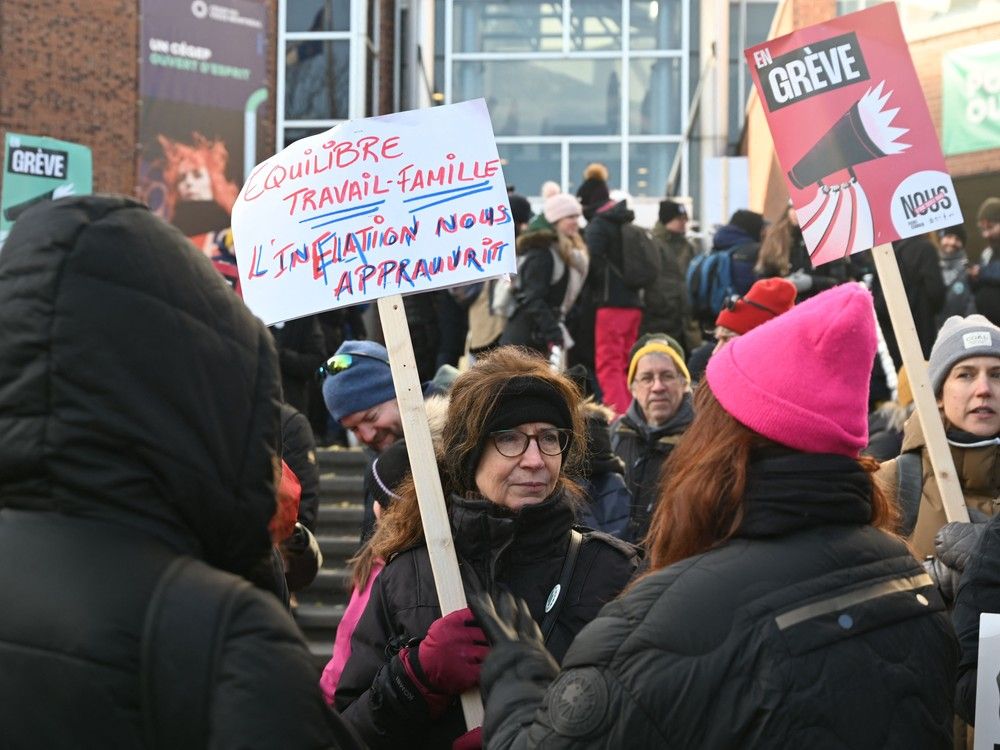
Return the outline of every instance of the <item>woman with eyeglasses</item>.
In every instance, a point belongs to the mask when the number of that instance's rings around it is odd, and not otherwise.
[[[577,632],[622,590],[638,566],[635,548],[605,534],[573,528],[575,506],[583,501],[578,487],[570,480],[586,447],[577,388],[569,379],[553,371],[543,358],[518,347],[501,347],[484,356],[454,382],[438,461],[457,555],[467,594],[510,592],[525,600],[552,657],[559,661]],[[399,498],[382,517],[370,544],[389,562],[375,583],[367,607],[353,634],[351,653],[336,690],[336,707],[372,748],[448,748],[466,732],[457,696],[478,684],[480,664],[488,651],[485,637],[467,609],[441,617],[412,480],[398,487]],[[477,734],[461,740],[475,746]]]

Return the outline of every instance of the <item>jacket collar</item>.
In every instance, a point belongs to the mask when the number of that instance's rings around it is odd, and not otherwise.
[[[690,424],[694,417],[692,394],[688,391],[683,396],[677,411],[670,420],[662,425],[655,427],[649,426],[637,401],[633,399],[626,413],[622,419],[623,423],[637,433],[647,442],[655,441],[663,437],[675,435],[684,431]]]
[[[566,543],[574,518],[573,511],[562,492],[558,491],[538,505],[528,506],[515,513],[480,496],[464,497],[451,495],[449,513],[458,556],[472,565],[481,579],[494,580],[498,573],[497,565],[501,557],[511,560],[536,560],[550,557]]]
[[[745,499],[745,513],[736,536],[753,538],[778,536],[802,529],[834,524],[864,525],[869,523],[872,515],[871,496],[871,479],[857,461],[847,457],[831,454],[809,454],[779,449],[767,453],[752,461],[748,471]]]

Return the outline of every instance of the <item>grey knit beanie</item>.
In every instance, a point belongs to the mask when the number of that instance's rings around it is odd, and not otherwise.
[[[974,357],[989,356],[1000,358],[1000,329],[979,313],[967,317],[951,316],[944,322],[932,348],[928,368],[929,377],[934,394],[939,396],[944,382],[952,367],[960,361]]]

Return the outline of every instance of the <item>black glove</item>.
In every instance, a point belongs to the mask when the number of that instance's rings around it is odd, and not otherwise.
[[[947,604],[953,604],[962,575],[971,555],[978,545],[986,526],[985,523],[950,522],[939,529],[935,537],[936,557],[929,557],[923,561],[923,567],[930,576]]]
[[[935,536],[935,550],[939,559],[949,567],[963,573],[971,555],[978,545],[986,526],[986,521],[977,522],[974,518],[971,523],[959,522],[950,522],[941,527]]]
[[[532,617],[526,603],[507,592],[503,592],[497,596],[496,603],[486,594],[479,593],[471,596],[470,607],[493,646],[490,657],[485,662],[480,680],[484,694],[488,694],[490,687],[501,677],[509,677],[547,684],[559,671],[559,666],[546,649],[540,629]]]
[[[302,523],[296,523],[295,527],[291,536],[280,544],[280,548],[285,564],[285,577],[289,590],[293,592],[300,591],[312,583],[322,565],[323,557],[318,542],[313,534]]]

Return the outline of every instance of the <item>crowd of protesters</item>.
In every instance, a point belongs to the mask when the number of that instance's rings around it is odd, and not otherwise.
[[[576,195],[547,183],[539,215],[513,191],[518,276],[404,298],[467,609],[441,612],[386,348],[371,337],[360,309],[346,309],[264,328],[207,259],[139,202],[106,195],[39,204],[18,220],[0,255],[0,577],[8,606],[0,620],[0,736],[4,747],[317,747],[362,748],[762,747],[963,748],[975,714],[980,614],[1000,610],[1000,276],[1000,198],[985,200],[976,216],[985,247],[973,264],[961,227],[894,245],[970,521],[948,523],[881,289],[865,254],[813,269],[792,207],[770,224],[750,210],[735,211],[702,258],[688,238],[685,205],[666,199],[649,236],[661,258],[645,289],[629,285],[622,271],[635,214],[602,165],[589,165]],[[289,611],[318,570],[316,445],[359,443],[366,450],[365,513],[348,606],[321,679]],[[695,299],[691,276],[713,252],[731,259],[733,291],[716,310]],[[459,696],[478,689],[486,708],[483,727],[465,727]]]

